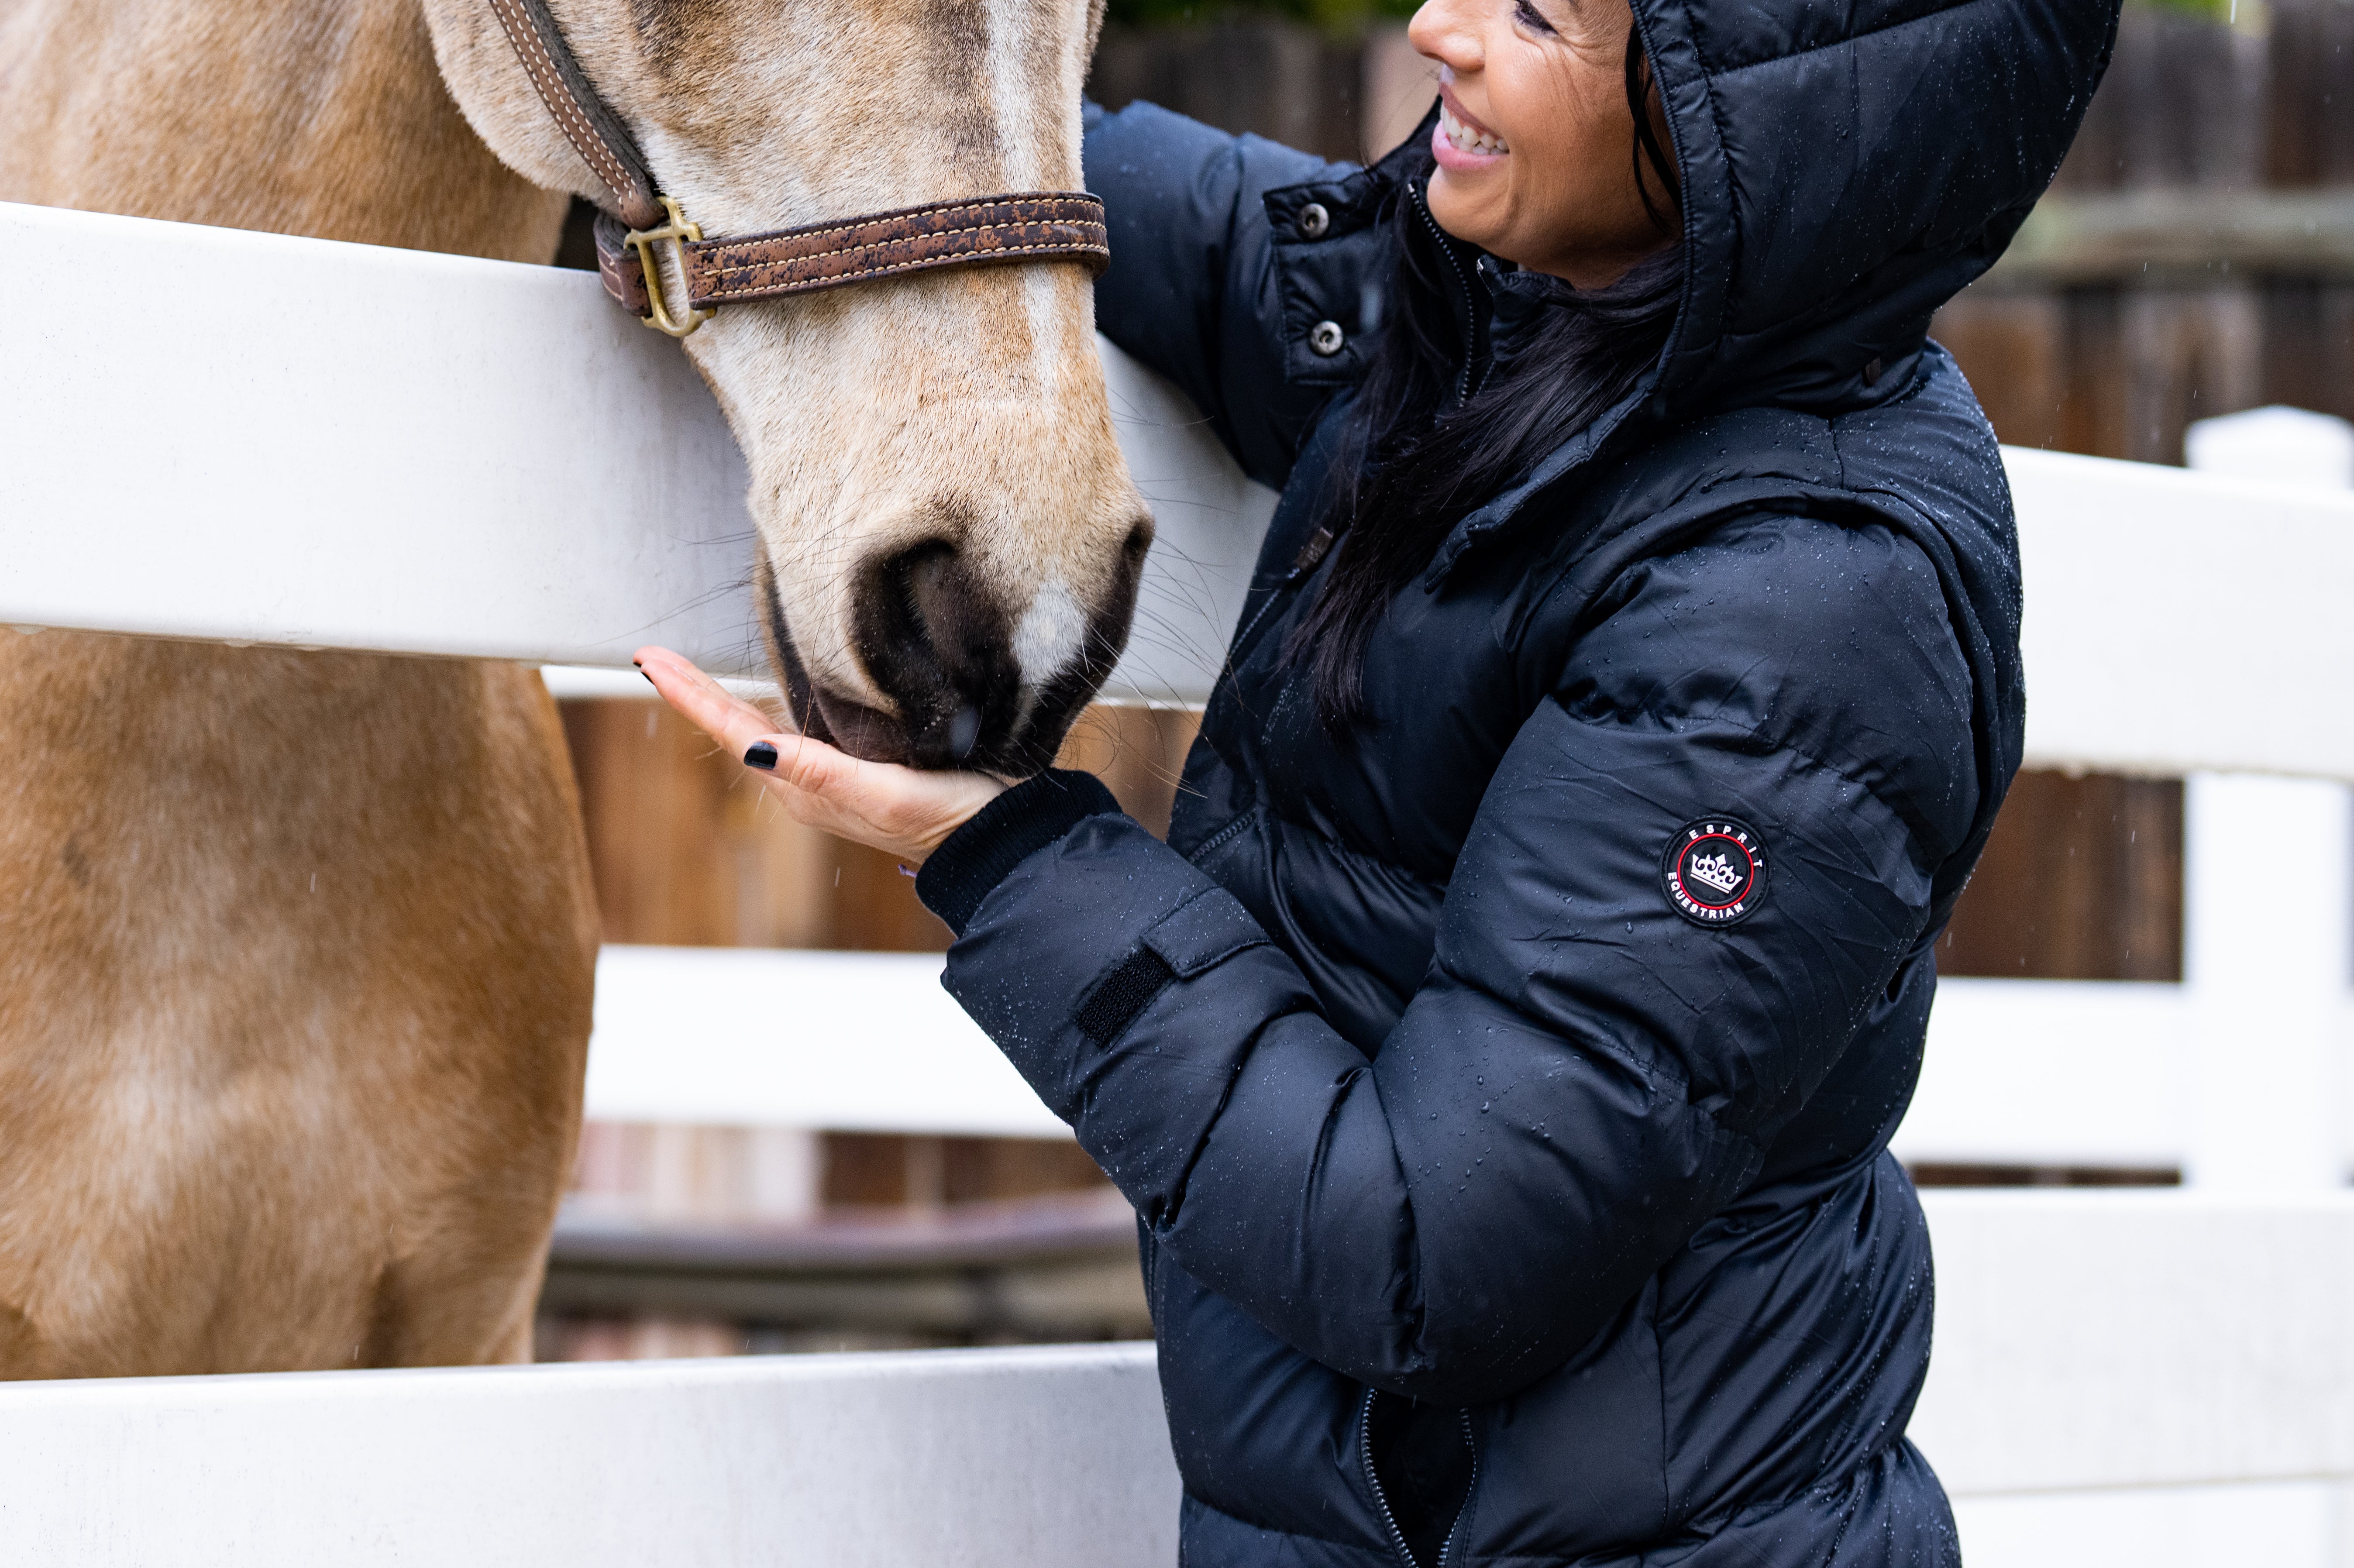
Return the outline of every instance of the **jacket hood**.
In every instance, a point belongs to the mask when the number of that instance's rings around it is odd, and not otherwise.
[[[1686,286],[1680,316],[1651,394],[1681,412],[1759,401],[1802,408],[1871,400],[1866,366],[1893,369],[1923,342],[1931,313],[1994,263],[2054,175],[2110,57],[2122,0],[1635,0],[1636,21],[1656,77],[1681,175]]]
[[[1669,121],[1681,186],[1684,288],[1677,320],[1658,366],[1626,397],[1537,464],[1525,479],[1465,516],[1435,556],[1423,582],[1435,589],[1469,547],[1506,531],[1529,502],[1610,450],[1624,450],[1671,424],[1726,409],[1766,404],[1829,415],[1884,401],[1911,387],[1933,312],[1996,261],[2056,173],[2110,58],[2123,0],[1635,0],[1634,13]]]

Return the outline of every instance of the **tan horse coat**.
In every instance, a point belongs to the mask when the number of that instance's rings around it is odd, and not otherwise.
[[[556,715],[535,673],[510,666],[258,651],[47,631],[0,644],[0,1376],[75,1376],[525,1360],[546,1240],[576,1140],[597,931],[576,802]],[[545,262],[566,205],[502,167],[468,128],[440,81],[418,0],[0,0],[0,199]],[[104,444],[138,435],[92,431],[90,483],[104,484]],[[255,432],[256,482],[265,482],[269,431]]]
[[[0,1375],[48,1376],[467,1361],[525,1355],[546,1240],[576,1139],[596,932],[576,803],[552,707],[534,675],[510,667],[226,649],[52,632],[0,642]],[[727,309],[687,344],[747,453],[768,633],[796,656],[840,734],[873,755],[905,755],[909,704],[987,706],[1000,755],[1046,758],[1122,641],[1150,521],[1114,443],[1085,272],[1058,265],[985,269]],[[544,262],[572,189],[593,193],[482,0],[0,0],[0,199]],[[1078,185],[1078,92],[1100,7],[1081,0],[557,0],[557,13],[590,77],[633,128],[670,192],[716,236],[981,192]],[[103,443],[137,431],[92,431],[91,483],[104,483]]]

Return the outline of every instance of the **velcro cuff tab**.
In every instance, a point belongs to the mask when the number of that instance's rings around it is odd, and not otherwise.
[[[1074,1021],[1080,1031],[1099,1045],[1109,1046],[1174,979],[1170,966],[1150,948],[1139,947],[1098,980],[1081,1005]]]
[[[1266,933],[1233,895],[1217,888],[1191,900],[1153,926],[1145,935],[1143,943],[1161,957],[1177,978],[1191,979],[1242,949],[1268,941]]]

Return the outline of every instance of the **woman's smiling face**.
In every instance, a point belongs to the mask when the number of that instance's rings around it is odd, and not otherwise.
[[[1669,238],[1647,210],[1634,174],[1637,138],[1626,90],[1626,55],[1633,28],[1629,0],[1426,0],[1411,21],[1408,37],[1418,52],[1439,62],[1442,112],[1432,141],[1438,165],[1427,190],[1432,215],[1448,233],[1522,267],[1555,275],[1582,289],[1606,285]],[[1654,128],[1665,146],[1665,127],[1654,114]],[[1667,205],[1654,180],[1653,201]]]

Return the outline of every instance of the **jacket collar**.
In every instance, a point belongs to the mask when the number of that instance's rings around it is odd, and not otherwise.
[[[1508,270],[1478,248],[1446,234],[1430,216],[1420,187],[1421,151],[1438,118],[1436,103],[1416,132],[1379,161],[1335,183],[1318,182],[1268,193],[1269,211],[1287,210],[1313,198],[1367,224],[1393,197],[1413,204],[1417,241],[1427,245],[1462,336],[1465,361],[1449,400],[1459,400],[1490,368],[1500,324],[1506,352],[1543,310],[1558,302],[1556,281]],[[1459,521],[1441,545],[1422,580],[1434,592],[1471,546],[1507,530],[1534,498],[1575,475],[1606,448],[1621,450],[1643,431],[1659,429],[1669,421],[1667,405],[1652,397],[1661,372],[1654,366],[1629,394],[1533,467],[1527,477]],[[1334,416],[1347,399],[1336,399],[1325,417]]]
[[[1566,487],[1595,464],[1619,457],[1681,425],[1734,405],[1771,404],[1829,417],[1871,407],[1901,397],[1918,376],[1927,324],[1923,321],[1907,346],[1860,370],[1851,367],[1825,376],[1818,366],[1794,366],[1786,385],[1750,387],[1712,397],[1698,388],[1676,395],[1665,390],[1672,352],[1644,373],[1627,395],[1535,464],[1521,481],[1459,519],[1437,549],[1421,581],[1434,593],[1471,549],[1510,534],[1532,503]],[[1416,132],[1381,160],[1335,184],[1313,184],[1270,194],[1270,201],[1340,203],[1366,222],[1393,196],[1413,205],[1416,242],[1425,244],[1455,316],[1464,358],[1448,402],[1459,401],[1489,374],[1499,354],[1507,357],[1547,310],[1559,307],[1568,286],[1548,276],[1520,271],[1441,229],[1429,213],[1419,176],[1423,164],[1419,153],[1438,116],[1436,104]]]

